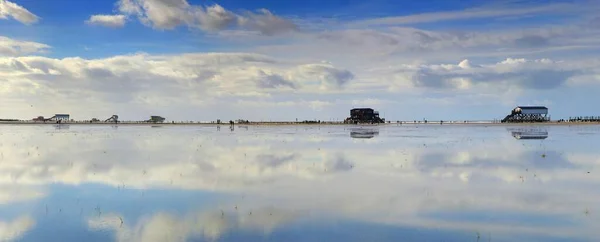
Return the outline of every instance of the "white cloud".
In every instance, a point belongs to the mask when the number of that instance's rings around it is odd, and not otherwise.
[[[264,35],[271,35],[288,32],[296,30],[296,25],[290,21],[274,15],[266,9],[262,9],[256,12],[248,12],[241,14],[237,14],[230,11],[217,4],[210,6],[191,5],[185,0],[120,0],[117,4],[119,12],[127,15],[136,16],[143,23],[157,29],[173,29],[179,26],[185,26],[211,32],[233,29],[239,29],[257,32]]]
[[[458,66],[461,67],[459,68],[467,69],[471,68],[470,61],[466,59],[462,61],[461,61]]]
[[[168,56],[158,56],[139,54],[101,59],[68,58],[60,59],[33,56],[0,58],[0,80],[5,80],[0,90],[5,100],[27,100],[32,103],[43,100],[38,108],[48,107],[61,102],[63,107],[80,108],[82,103],[94,103],[114,108],[123,104],[145,106],[163,107],[175,105],[194,106],[203,106],[218,99],[222,103],[228,98],[253,97],[268,97],[272,95],[293,92],[309,94],[319,94],[339,91],[348,87],[355,77],[350,71],[338,68],[330,64],[304,64],[303,62],[285,61],[262,55],[247,53],[198,53]],[[309,106],[318,109],[323,105],[312,104]]]
[[[539,59],[509,58],[483,62],[457,58],[455,64],[436,64],[418,63],[412,64],[392,63],[388,66],[377,62],[371,62],[359,67],[350,62],[343,63],[343,68],[331,63],[305,59],[282,58],[250,53],[195,53],[176,55],[151,55],[142,53],[101,59],[66,58],[60,59],[33,56],[9,57],[0,58],[0,79],[5,83],[0,88],[6,112],[28,118],[43,110],[51,110],[56,106],[76,112],[91,113],[90,105],[98,105],[98,109],[116,109],[146,115],[150,108],[177,112],[188,112],[167,108],[174,106],[189,108],[208,107],[218,105],[231,108],[231,115],[248,119],[256,118],[282,120],[282,116],[268,118],[270,110],[261,110],[262,115],[247,113],[231,104],[236,103],[247,106],[253,103],[280,102],[279,109],[275,105],[271,111],[283,109],[282,104],[295,105],[304,108],[305,112],[316,111],[357,104],[351,101],[374,97],[373,92],[388,95],[395,93],[404,93],[413,95],[400,98],[380,98],[408,105],[408,100],[416,100],[414,95],[429,91],[460,91],[462,99],[478,94],[477,102],[497,98],[513,101],[522,91],[539,90],[553,90],[581,85],[593,85],[598,83],[594,77],[599,74],[598,61],[593,59],[557,61],[543,58]],[[456,97],[436,97],[451,105],[457,103]],[[383,105],[383,103],[366,102],[360,105]],[[295,115],[287,118],[310,118],[305,115]],[[30,108],[28,102],[37,103],[36,109]],[[336,95],[324,98],[323,94]],[[339,102],[335,99],[348,100]],[[328,116],[320,119],[334,118]]]
[[[26,9],[21,6],[7,0],[0,0],[0,19],[6,19],[10,17],[24,24],[28,25],[36,23],[39,21],[39,17],[35,15]]]
[[[490,91],[498,87],[506,88],[515,87],[523,89],[541,90],[557,88],[563,86],[571,78],[584,72],[587,69],[579,63],[558,62],[547,59],[542,59],[532,60],[507,58],[506,60],[493,64],[474,65],[468,60],[463,60],[457,65],[450,64],[428,65],[404,65],[390,71],[400,73],[404,78],[399,80],[405,82],[410,82],[414,87],[435,88],[464,89],[470,89],[474,87],[482,87]]]
[[[34,84],[49,91],[66,93],[76,90],[102,93],[107,95],[118,93],[124,98],[130,98],[134,95],[145,92],[155,93],[159,90],[167,95],[171,91],[178,92],[186,90],[196,92],[201,91],[210,96],[209,90],[215,94],[256,92],[263,93],[273,92],[281,88],[301,89],[311,92],[318,92],[324,85],[329,89],[343,88],[354,77],[349,71],[338,69],[331,65],[312,64],[302,65],[293,65],[260,55],[239,53],[214,53],[212,54],[190,54],[174,56],[154,56],[142,54],[127,56],[117,56],[110,58],[89,60],[78,58],[55,59],[42,57],[17,57],[0,59],[0,69],[5,71],[0,76],[21,84]],[[311,79],[317,80],[317,83],[310,83]]]
[[[51,47],[50,46],[40,43],[27,41],[23,41],[17,40],[2,36],[0,36],[0,56],[19,56],[37,53],[42,53]]]
[[[115,28],[122,27],[125,25],[126,20],[126,16],[124,15],[92,15],[89,20],[86,20],[86,23],[92,25],[99,25],[107,27],[111,27]]]

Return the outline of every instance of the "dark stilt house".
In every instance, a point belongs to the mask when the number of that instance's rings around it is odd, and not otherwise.
[[[356,124],[361,123],[372,123],[370,124],[379,123],[385,123],[385,119],[380,118],[379,116],[379,112],[376,111],[370,108],[355,108],[350,110],[350,117],[348,117],[345,121],[345,123],[352,123]]]

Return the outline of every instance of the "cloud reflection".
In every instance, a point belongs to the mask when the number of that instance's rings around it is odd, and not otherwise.
[[[22,235],[32,228],[35,224],[35,221],[31,217],[27,216],[21,216],[11,221],[7,222],[0,220],[0,241],[11,241],[19,239]]]
[[[184,241],[188,238],[216,239],[233,231],[246,230],[267,234],[298,219],[319,219],[312,214],[384,225],[446,229],[462,231],[484,231],[512,238],[520,234],[566,238],[592,238],[600,221],[593,211],[600,211],[598,202],[600,195],[593,190],[600,182],[600,178],[591,174],[600,163],[597,150],[578,145],[589,141],[587,137],[559,127],[548,132],[567,140],[521,142],[506,135],[506,129],[501,127],[380,126],[382,134],[368,142],[356,142],[343,127],[323,127],[318,129],[272,128],[253,127],[223,132],[212,128],[182,127],[121,127],[117,130],[104,127],[73,126],[66,130],[49,130],[44,127],[32,126],[4,132],[0,147],[0,186],[22,186],[34,191],[55,183],[84,186],[91,184],[100,184],[115,189],[209,191],[230,196],[213,207],[194,209],[181,213],[150,211],[139,218],[133,218],[111,211],[100,217],[90,217],[86,224],[93,229],[114,231],[118,241],[158,241],[167,238],[171,241]],[[42,192],[23,192],[28,200],[42,199]],[[540,221],[555,221],[551,225]]]
[[[88,226],[94,230],[113,230],[116,234],[116,241],[125,242],[136,242],[173,241],[187,241],[193,238],[202,238],[212,240],[217,239],[229,231],[245,231],[254,232],[267,235],[279,226],[295,219],[299,215],[294,212],[284,211],[273,208],[263,208],[261,209],[248,212],[242,211],[215,211],[193,212],[182,217],[173,214],[162,212],[156,213],[152,215],[141,219],[131,226],[123,223],[122,216],[113,214],[98,217],[94,217],[88,220]]]

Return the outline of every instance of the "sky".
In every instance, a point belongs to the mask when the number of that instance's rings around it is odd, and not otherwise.
[[[537,0],[462,1],[454,0],[410,1],[377,0],[369,1],[345,0],[318,1],[170,0],[109,0],[87,1],[0,0],[0,118],[30,119],[34,117],[68,113],[76,120],[105,119],[116,113],[123,120],[145,120],[151,115],[160,115],[170,120],[212,121],[217,119],[280,120],[343,120],[353,107],[370,107],[380,111],[382,117],[388,120],[481,120],[502,119],[516,105],[545,105],[553,119],[600,114],[597,96],[600,90],[600,0],[549,1]]]

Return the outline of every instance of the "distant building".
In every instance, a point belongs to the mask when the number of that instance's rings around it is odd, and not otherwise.
[[[518,106],[512,110],[510,114],[505,117],[501,122],[506,123],[506,122],[511,123],[536,122],[545,122],[549,121],[548,112],[548,108],[543,106]]]
[[[105,120],[105,122],[111,122],[118,123],[119,116],[117,115],[112,115],[111,117]]]
[[[149,121],[148,119],[148,122],[159,123],[161,123],[165,121],[165,118],[160,116],[152,116],[151,116]]]
[[[350,110],[350,117],[346,118],[345,123],[356,123],[354,124],[361,123],[385,123],[385,119],[380,118],[379,116],[379,112],[378,112],[371,108],[355,108]]]

